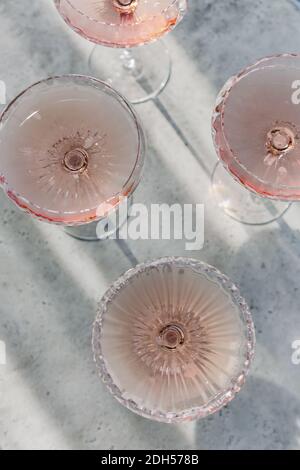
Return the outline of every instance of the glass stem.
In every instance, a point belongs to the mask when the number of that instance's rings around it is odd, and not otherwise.
[[[120,57],[123,65],[123,68],[132,75],[137,78],[141,75],[141,71],[142,71],[141,67],[139,67],[133,53],[132,48],[125,48],[122,52]]]

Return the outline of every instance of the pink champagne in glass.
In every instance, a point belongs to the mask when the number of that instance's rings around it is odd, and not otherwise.
[[[165,46],[156,40],[163,36],[176,26],[184,16],[187,8],[187,0],[160,0],[156,1],[142,0],[55,0],[56,7],[67,24],[80,35],[98,45],[108,46],[112,48],[122,48],[122,52],[95,46],[89,60],[91,75],[98,76],[118,89],[133,103],[141,103],[157,96],[164,88],[169,80],[171,72],[171,64],[169,54]],[[145,48],[135,47],[149,43],[153,43]]]
[[[2,114],[1,120],[0,137],[1,157],[0,162],[1,182],[8,196],[20,207],[32,215],[49,222],[66,225],[80,225],[99,220],[105,216],[110,208],[117,206],[122,198],[131,195],[138,183],[143,163],[144,149],[144,137],[136,115],[125,100],[109,86],[98,80],[82,76],[61,76],[47,79],[34,85],[17,97]]]
[[[117,399],[131,410],[148,418],[166,422],[177,422],[200,418],[215,412],[233,399],[244,383],[253,355],[255,338],[251,315],[245,302],[229,279],[214,268],[195,260],[179,258],[166,258],[140,265],[126,273],[110,288],[101,301],[98,315],[94,325],[93,342],[95,358],[102,378]]]
[[[285,54],[277,56],[265,58],[259,61],[228,81],[219,95],[213,118],[213,135],[216,149],[219,157],[228,172],[243,185],[257,195],[280,201],[291,201],[300,200],[300,56],[292,54]],[[274,214],[279,216],[289,204],[278,202],[273,204]],[[232,204],[238,206],[241,200],[237,193],[235,204],[232,196]],[[244,209],[239,208],[240,218]],[[260,207],[259,211],[264,210],[261,202]],[[220,180],[222,180],[221,170],[219,170]],[[224,185],[227,185],[224,175]]]

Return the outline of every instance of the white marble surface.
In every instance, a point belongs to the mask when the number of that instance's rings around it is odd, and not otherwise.
[[[300,51],[300,13],[289,0],[190,0],[190,14],[167,40],[174,59],[174,73],[171,83],[158,101],[139,106],[138,110],[144,123],[149,142],[144,180],[135,197],[142,202],[204,202],[206,207],[205,249],[192,255],[218,267],[239,284],[252,309],[257,331],[257,355],[251,375],[243,391],[226,409],[208,419],[187,425],[173,426],[154,423],[132,414],[115,402],[96,375],[90,344],[91,330],[97,301],[112,281],[135,262],[166,255],[186,255],[183,242],[106,242],[104,249],[102,244],[86,244],[69,238],[57,228],[35,221],[15,208],[4,195],[0,195],[0,340],[6,341],[7,365],[0,365],[0,446],[4,449],[163,449],[300,449],[300,368],[291,363],[291,343],[300,337],[300,207],[296,204],[281,221],[262,228],[245,227],[227,218],[214,206],[209,193],[209,177],[216,160],[210,137],[210,116],[216,93],[227,77],[258,57],[274,53]],[[68,29],[56,13],[50,0],[0,0],[0,78],[8,84],[8,99],[36,80],[55,73],[83,72],[90,45]]]

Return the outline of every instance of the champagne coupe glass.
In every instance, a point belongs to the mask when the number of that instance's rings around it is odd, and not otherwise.
[[[14,99],[3,112],[0,119],[0,179],[3,189],[11,200],[19,207],[40,220],[66,226],[66,231],[75,237],[86,240],[97,240],[97,223],[106,221],[108,216],[127,198],[131,197],[140,180],[144,159],[145,144],[143,131],[136,114],[126,100],[110,86],[94,78],[76,75],[68,75],[46,79],[34,84]]]
[[[168,51],[162,42],[156,40],[174,28],[184,16],[187,6],[187,0],[63,0],[55,0],[56,7],[67,24],[83,37],[97,44],[90,57],[89,62],[91,75],[98,76],[125,95],[133,104],[142,103],[157,96],[166,87],[171,75],[171,62]],[[148,44],[146,48],[134,47]],[[111,49],[99,47],[99,45],[107,46]]]
[[[103,297],[93,329],[93,347],[95,360],[102,379],[116,399],[133,412],[154,420],[171,423],[202,418],[217,411],[233,399],[243,385],[254,355],[255,337],[253,322],[247,305],[235,285],[215,268],[196,260],[184,258],[164,258],[155,261],[142,264],[128,271],[113,284]]]
[[[284,214],[293,201],[300,201],[300,56],[295,54],[283,54],[262,59],[229,80],[219,95],[213,117],[212,126],[214,143],[221,164],[217,165],[212,178],[213,192],[219,204],[227,214],[239,221],[248,224],[265,224],[277,219]],[[237,182],[243,184],[243,188]]]

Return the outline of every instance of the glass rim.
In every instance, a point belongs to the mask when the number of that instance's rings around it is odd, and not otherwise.
[[[100,21],[95,18],[94,18],[73,5],[73,1],[71,0],[65,0],[70,7],[78,13],[83,16],[90,21],[95,22],[96,24],[109,26],[112,27],[119,26],[126,27],[126,24],[108,23],[104,21]],[[131,28],[135,25],[140,25],[144,23],[146,23],[154,19],[158,16],[167,12],[168,10],[181,1],[182,0],[172,0],[170,4],[161,11],[158,13],[149,17],[148,18],[130,25]],[[186,2],[187,4],[187,0],[183,0]]]
[[[238,288],[230,279],[216,268],[204,262],[192,258],[182,257],[164,257],[151,261],[142,263],[128,270],[111,285],[99,302],[97,315],[93,325],[92,342],[93,353],[98,372],[104,383],[114,397],[124,406],[133,412],[144,417],[157,421],[168,423],[178,423],[186,421],[201,419],[220,410],[233,399],[243,386],[253,361],[256,341],[254,324],[250,310],[244,298],[242,297]],[[238,310],[241,319],[245,327],[245,353],[241,363],[241,370],[231,380],[231,385],[211,398],[207,403],[177,412],[166,412],[158,411],[154,412],[146,408],[140,406],[132,400],[124,397],[122,392],[114,382],[110,374],[107,369],[102,351],[101,342],[104,315],[107,313],[107,307],[117,296],[119,291],[125,287],[136,275],[141,273],[150,267],[156,267],[166,264],[171,264],[192,269],[199,274],[203,275],[214,282],[228,294],[233,304]]]
[[[107,83],[101,80],[91,76],[79,74],[64,74],[60,75],[55,75],[36,81],[16,95],[0,113],[0,127],[5,117],[13,105],[18,103],[18,100],[27,94],[31,90],[40,85],[54,80],[71,79],[77,79],[93,83],[100,84],[109,89],[114,97],[119,99],[133,118],[137,130],[138,144],[137,155],[132,170],[123,185],[120,191],[111,195],[109,199],[102,202],[96,206],[79,211],[68,212],[68,215],[87,214],[97,209],[100,204],[109,204],[109,202],[118,197],[130,197],[134,192],[140,182],[145,159],[146,139],[144,132],[143,127],[137,114],[130,103],[122,94]],[[41,208],[35,203],[26,199],[14,189],[10,187],[9,183],[1,172],[0,167],[0,176],[1,186],[9,197],[20,207],[25,210],[29,210],[30,214],[34,217],[45,220],[47,217],[40,214]],[[141,169],[139,176],[128,193],[124,196],[123,192],[131,183],[133,177],[139,166]],[[92,220],[93,221],[101,220],[103,217],[102,215]],[[60,225],[67,225],[63,222],[54,222],[48,221]],[[35,208],[39,211],[38,213],[32,212],[31,208]],[[21,206],[18,201],[26,204],[26,207]],[[78,222],[71,225],[80,225],[82,222]],[[57,216],[65,214],[63,212],[59,212]],[[49,209],[45,209],[45,213],[49,213]]]
[[[300,69],[300,53],[282,53],[280,54],[270,55],[259,59],[228,79],[218,94],[216,101],[216,105],[221,101],[221,108],[219,112],[222,134],[227,151],[236,167],[240,169],[256,181],[264,185],[275,192],[287,190],[291,192],[294,190],[299,192],[300,186],[293,186],[281,184],[274,184],[259,177],[254,173],[234,155],[225,133],[224,113],[224,109],[227,100],[234,86],[246,77],[255,72],[262,69],[259,66],[275,59],[288,58],[295,58],[299,59],[299,71]],[[215,113],[215,105],[212,118],[212,135],[214,146],[220,162],[228,172],[236,181],[256,195],[273,200],[291,201],[295,201],[299,199],[299,196],[289,197],[281,195],[261,193],[254,188],[249,182],[245,182],[241,175],[231,170],[229,163],[224,160],[220,154],[219,147],[216,141],[216,135],[213,124],[216,120]],[[272,68],[283,67],[279,64],[274,65],[270,64],[264,68]],[[296,68],[295,66],[291,68]]]

